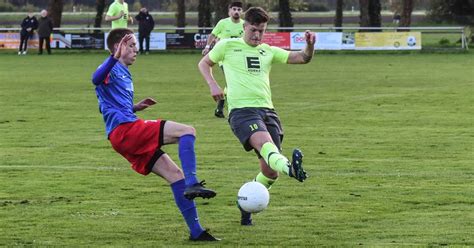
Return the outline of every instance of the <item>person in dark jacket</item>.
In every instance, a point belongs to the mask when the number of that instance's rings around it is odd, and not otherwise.
[[[143,53],[143,41],[145,40],[146,44],[146,48],[145,49],[147,55],[149,53],[150,39],[150,34],[153,29],[154,29],[154,25],[155,25],[153,17],[151,16],[146,8],[141,8],[139,14],[134,18],[138,21],[139,29],[139,50],[142,55]]]
[[[20,39],[20,44],[18,52],[18,55],[25,55],[27,51],[28,39],[33,35],[34,31],[38,26],[38,22],[36,18],[33,14],[32,12],[29,12],[27,16],[23,20],[21,24]]]
[[[45,9],[41,11],[41,16],[38,21],[38,26],[39,46],[39,54],[42,54],[43,50],[43,43],[45,43],[48,54],[51,54],[50,39],[51,34],[53,30],[53,25],[52,20],[48,17],[48,13]]]

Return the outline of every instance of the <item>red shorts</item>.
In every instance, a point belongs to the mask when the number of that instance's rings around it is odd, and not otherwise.
[[[160,148],[163,144],[163,130],[166,120],[143,120],[139,119],[134,122],[120,124],[110,133],[109,138],[113,148],[130,162],[133,169],[140,174],[147,175],[151,172],[154,164],[163,153]]]

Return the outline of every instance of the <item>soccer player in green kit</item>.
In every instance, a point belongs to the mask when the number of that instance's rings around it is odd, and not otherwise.
[[[134,19],[129,16],[128,5],[125,1],[126,0],[115,0],[109,7],[108,11],[105,17],[106,22],[107,21],[111,21],[112,29],[121,28],[127,28],[129,22],[133,24],[133,20]]]
[[[229,8],[228,13],[229,17],[224,19],[220,20],[210,34],[207,39],[207,43],[205,47],[202,52],[202,55],[205,56],[210,51],[212,46],[217,42],[222,39],[233,38],[238,38],[242,37],[243,33],[243,26],[244,22],[241,18],[242,12],[242,2],[235,1],[229,4]],[[219,118],[225,118],[223,111],[225,102],[224,98],[218,101],[217,106],[214,112],[214,115]]]
[[[199,63],[199,69],[210,89],[212,97],[217,101],[224,98],[224,93],[212,75],[212,67],[217,63],[222,63],[227,84],[227,97],[229,112],[229,123],[233,132],[247,151],[254,150],[258,155],[261,171],[256,177],[255,180],[270,188],[281,173],[292,177],[301,182],[308,178],[303,167],[303,153],[298,149],[294,149],[291,163],[281,152],[281,144],[283,136],[283,132],[278,115],[274,110],[271,95],[269,76],[272,64],[276,63],[299,64],[305,64],[311,61],[314,52],[315,34],[309,31],[305,32],[306,46],[302,51],[288,51],[261,43],[269,18],[268,14],[260,7],[252,7],[245,12],[244,34],[243,38],[221,40]],[[252,225],[251,215],[239,208],[242,214],[241,225]]]

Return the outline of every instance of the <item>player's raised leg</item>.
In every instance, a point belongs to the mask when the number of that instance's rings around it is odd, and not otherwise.
[[[194,148],[196,131],[193,127],[186,125],[170,121],[167,121],[164,126],[163,133],[163,144],[173,144],[178,143],[179,147],[179,156],[184,174],[186,189],[184,192],[184,196],[188,199],[193,199],[197,197],[208,198],[213,198],[217,194],[213,191],[204,187],[205,183],[204,181],[199,182],[197,177],[196,168],[196,157]]]
[[[183,173],[167,154],[162,154],[153,167],[152,172],[165,179],[170,185],[174,196],[175,202],[185,220],[190,232],[190,240],[195,241],[218,241],[219,239],[214,237],[206,230],[200,224],[196,207],[195,201],[184,198],[185,182]]]
[[[256,175],[255,181],[259,182],[264,185],[267,189],[270,189],[275,182],[277,181],[279,174],[279,173],[271,168],[262,157],[259,160],[261,171],[257,176]]]
[[[269,133],[264,131],[259,131],[261,132],[256,132],[250,137],[249,141],[252,147],[254,147],[261,155],[267,164],[274,170],[285,174],[296,179],[302,183],[307,177],[306,173],[303,168],[303,155],[299,149],[294,149],[291,163],[285,156],[281,154],[279,149],[273,142],[271,137]]]

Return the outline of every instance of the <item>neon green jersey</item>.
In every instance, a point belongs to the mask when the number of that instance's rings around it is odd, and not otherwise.
[[[119,15],[120,11],[124,11],[124,16],[121,18],[117,20],[112,21],[112,29],[121,28],[127,28],[128,22],[129,13],[128,10],[128,4],[125,2],[122,4],[117,0],[115,2],[110,5],[108,11],[106,15],[111,16],[115,16]]]
[[[231,38],[237,38],[242,37],[243,33],[243,26],[244,22],[241,18],[238,24],[233,22],[231,17],[229,17],[219,21],[211,33],[220,39]]]
[[[262,44],[256,47],[249,46],[242,38],[220,40],[209,53],[209,59],[215,63],[222,62],[224,72],[227,85],[227,99],[229,112],[233,109],[247,107],[256,107],[273,108],[270,86],[269,75],[273,63],[287,63],[288,57],[290,52],[277,47],[270,46],[267,44]]]

